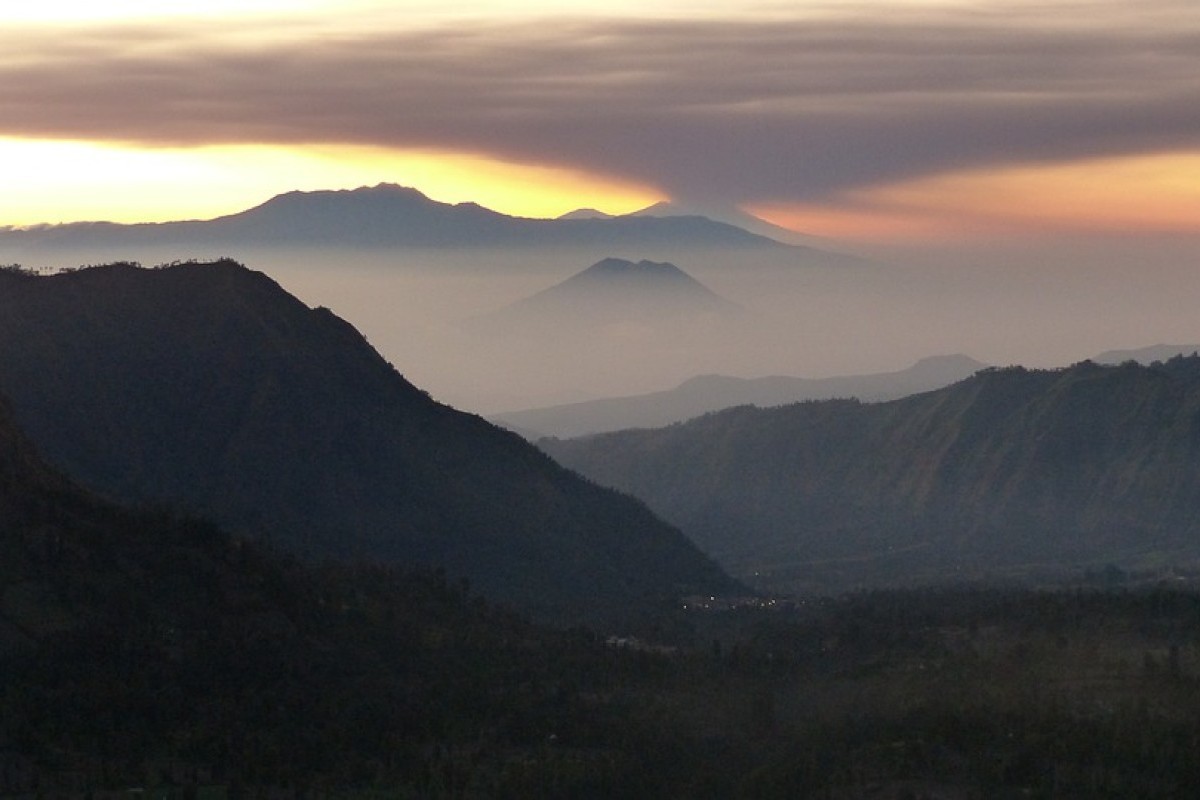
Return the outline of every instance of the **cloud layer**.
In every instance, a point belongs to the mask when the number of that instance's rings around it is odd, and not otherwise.
[[[0,57],[0,135],[185,145],[223,143],[340,143],[484,153],[516,161],[576,167],[655,185],[678,199],[772,202],[815,201],[849,190],[966,168],[1154,152],[1200,150],[1200,7],[1191,0],[1153,0],[1135,5],[1103,0],[1005,6],[1002,12],[975,6],[904,7],[869,1],[834,14],[669,20],[569,19],[514,22],[501,19],[415,29],[392,23],[374,29],[213,25],[29,30]]]

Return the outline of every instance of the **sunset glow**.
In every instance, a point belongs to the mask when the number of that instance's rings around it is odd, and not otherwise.
[[[442,202],[475,202],[514,216],[551,217],[576,209],[584,202],[613,214],[633,211],[664,198],[652,189],[625,184],[569,170],[510,164],[482,157],[451,154],[387,151],[369,148],[337,147],[287,148],[256,146],[143,149],[84,142],[0,140],[0,162],[6,165],[5,185],[24,188],[0,194],[0,219],[4,225],[19,226],[76,221],[151,222],[209,218],[238,211],[290,190],[348,189],[387,181],[413,187]]]
[[[86,0],[42,0],[32,4],[7,4],[3,11],[4,20],[15,22],[68,24],[120,20],[140,20],[179,17],[221,17],[268,12],[298,11],[310,9],[322,4],[320,0],[177,0],[166,4],[160,0],[108,0],[99,3]]]
[[[1193,113],[1200,56],[1187,32],[1200,29],[1200,7],[1182,0],[1156,0],[1133,7],[1119,0],[1049,2],[1014,2],[1000,14],[988,3],[960,0],[682,3],[487,1],[461,8],[424,0],[247,0],[75,2],[48,0],[4,9],[2,22],[21,28],[0,58],[0,226],[79,220],[148,221],[205,217],[242,210],[282,191],[399,183],[446,201],[472,201],[515,216],[554,216],[582,206],[620,214],[666,198],[697,207],[743,207],[784,226],[819,235],[875,240],[958,237],[1007,231],[1195,232],[1199,225],[1200,139]]]
[[[1022,231],[1034,233],[1121,232],[1137,234],[1152,233],[1200,232],[1200,153],[1184,153],[974,171],[944,175],[848,194],[842,201],[821,205],[765,205],[752,207],[751,212],[782,226],[826,236],[870,240],[944,238]]]

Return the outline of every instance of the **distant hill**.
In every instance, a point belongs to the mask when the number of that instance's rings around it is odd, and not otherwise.
[[[633,396],[612,398],[494,415],[492,420],[528,437],[553,436],[563,438],[624,429],[661,427],[706,413],[738,405],[774,406],[806,400],[841,398],[855,398],[866,401],[888,400],[941,387],[967,377],[987,366],[964,355],[951,355],[923,359],[908,369],[887,373],[814,379],[780,376],[746,379],[716,375],[698,376],[670,390]]]
[[[542,440],[541,445],[558,460],[600,483],[634,493],[683,530],[735,574],[777,586],[829,590],[858,586],[1069,573],[1085,565],[1162,566],[1200,559],[1200,358],[1176,358],[1157,367],[1104,367],[1087,362],[1059,371],[987,370],[947,388],[886,403],[866,405],[848,400],[803,403],[771,409],[740,407],[660,430],[619,432],[570,440]]]
[[[557,219],[563,220],[580,219],[605,219],[612,218],[614,215],[603,212],[593,208],[580,208],[560,215]]]
[[[313,557],[443,566],[491,597],[558,619],[596,618],[669,603],[681,593],[726,590],[734,585],[678,532],[656,519],[638,502],[582,482],[515,435],[433,401],[388,365],[352,327],[325,309],[309,309],[266,277],[229,261],[150,270],[119,264],[46,277],[0,271],[0,384],[10,389],[17,419],[51,462],[89,487],[123,503],[167,503],[212,517],[236,533],[266,538],[279,548]]]
[[[490,334],[560,337],[593,329],[630,323],[655,328],[664,328],[699,319],[715,321],[742,316],[740,307],[716,294],[673,264],[643,260],[638,262],[617,258],[606,258],[565,280],[497,311],[471,320],[467,324],[468,329]]]
[[[770,238],[776,241],[798,246],[821,247],[825,241],[820,237],[810,235],[776,225],[746,212],[735,206],[720,208],[695,208],[669,201],[661,201],[626,215],[632,217],[655,217],[660,218],[683,217],[702,217],[737,226],[752,233]]]
[[[1142,348],[1114,350],[1107,351],[1095,356],[1092,360],[1100,364],[1114,365],[1132,361],[1145,365],[1151,364],[1157,361],[1165,361],[1180,355],[1185,356],[1194,355],[1200,352],[1200,344],[1182,345],[1159,344]]]
[[[0,241],[7,249],[26,250],[109,248],[116,246],[205,247],[211,250],[238,247],[299,247],[304,246],[370,248],[417,247],[624,247],[655,246],[746,248],[783,248],[787,246],[728,224],[699,217],[640,218],[636,217],[545,219],[518,218],[493,211],[474,203],[447,204],[431,200],[417,190],[390,184],[352,190],[285,193],[246,211],[209,220],[149,224],[77,223],[0,232]]]

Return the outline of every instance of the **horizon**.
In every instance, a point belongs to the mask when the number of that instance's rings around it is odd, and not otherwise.
[[[270,276],[307,305],[328,307],[352,324],[411,381],[450,405],[482,414],[666,390],[700,373],[750,378],[773,374],[816,378],[897,371],[931,355],[959,352],[990,364],[1057,368],[1107,351],[1200,340],[1193,310],[1200,290],[1194,236],[1152,241],[1126,235],[1049,240],[1026,236],[982,246],[977,242],[872,248],[838,241],[805,241],[806,246],[733,251],[665,242],[655,246],[617,239],[584,247],[504,246],[484,250],[447,243],[437,247],[355,247],[355,223],[346,218],[345,236],[307,248],[285,236],[258,244],[192,243],[110,235],[54,245],[54,238],[10,236],[0,260],[43,271],[118,260],[154,264],[228,256]],[[606,257],[669,262],[748,313],[737,327],[706,325],[702,314],[682,327],[617,309],[601,330],[581,328],[584,310],[559,314],[562,329],[535,341],[516,335],[482,337],[469,331],[469,322],[548,289]],[[295,209],[300,226],[321,222],[305,210]],[[470,225],[459,232],[470,242]]]
[[[594,212],[607,216],[627,216],[639,214],[669,203],[669,201],[657,201],[622,212],[610,214],[591,207],[582,206],[569,209],[564,212],[548,216],[529,216],[505,212],[473,199],[447,201],[434,198],[418,187],[390,181],[379,182],[336,188],[293,189],[280,191],[251,204],[209,217],[188,217],[156,219],[131,219],[127,221],[108,219],[80,219],[63,222],[36,222],[27,224],[13,225],[0,223],[0,231],[15,231],[36,230],[74,225],[110,224],[117,225],[152,225],[185,222],[210,222],[225,216],[230,216],[253,210],[274,200],[291,195],[344,194],[390,189],[416,192],[429,201],[449,206],[476,205],[495,212],[516,218],[553,220],[578,212]],[[765,222],[763,217],[753,217]],[[699,208],[696,213],[703,216]]]
[[[243,210],[286,191],[345,189],[385,182],[414,187],[438,202],[474,202],[513,216],[549,218],[583,207],[620,215],[666,200],[689,207],[739,209],[787,229],[862,245],[937,246],[1020,235],[1041,238],[1127,235],[1145,240],[1200,235],[1200,121],[1197,117],[1200,9],[1182,0],[1155,0],[1132,10],[1116,0],[1013,2],[1000,11],[967,0],[884,2],[716,3],[697,10],[675,1],[650,10],[631,2],[553,4],[496,0],[457,12],[424,2],[269,0],[176,3],[165,9],[140,0],[95,5],[53,0],[5,14],[19,37],[0,63],[0,158],[9,191],[0,203],[0,225],[16,227],[84,221],[141,222],[206,219]]]

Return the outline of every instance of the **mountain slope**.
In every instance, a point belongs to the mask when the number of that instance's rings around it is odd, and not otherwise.
[[[584,483],[514,435],[434,402],[390,367],[353,328],[324,309],[309,309],[266,277],[228,261],[152,270],[116,265],[47,277],[0,273],[0,385],[9,385],[17,418],[50,461],[90,487],[125,502],[171,503],[210,516],[237,533],[267,537],[278,546],[309,556],[437,565],[465,577],[486,594],[541,614],[563,618],[596,617],[666,602],[680,593],[730,589],[731,582],[677,532],[654,518],[640,503]]]
[[[583,703],[609,680],[613,655],[587,635],[543,629],[473,599],[456,583],[430,571],[305,565],[225,535],[210,524],[160,512],[142,514],[111,505],[80,489],[40,460],[0,399],[0,792],[7,796],[123,795],[133,785],[159,796],[248,795],[282,794],[281,786],[339,788],[347,795],[361,795],[368,780],[403,797],[428,795],[429,774],[446,774],[445,751],[477,746],[481,730],[488,731],[492,750],[451,768],[457,775],[488,776],[495,787],[515,783],[503,796],[527,795],[504,769],[515,757],[545,764],[546,729],[573,743],[604,728],[612,704]],[[592,759],[611,779],[621,779],[621,767]],[[613,746],[623,746],[628,737],[611,735]],[[557,785],[574,795],[573,781]],[[559,686],[553,694],[533,687]]]
[[[64,546],[64,532],[101,536],[118,522],[117,515],[96,499],[76,489],[69,481],[46,465],[14,424],[7,401],[0,397],[0,661],[32,651],[44,637],[72,630],[78,620],[61,600],[53,597],[46,580],[46,567],[57,564],[73,549]]]
[[[725,408],[741,405],[771,406],[816,399],[855,398],[866,401],[888,400],[941,387],[966,377],[987,366],[963,355],[926,358],[906,370],[889,373],[812,379],[782,376],[747,379],[716,375],[698,376],[666,391],[492,415],[494,421],[530,436],[552,436],[564,438],[631,428],[661,427]]]
[[[1065,572],[1084,564],[1157,565],[1200,558],[1200,359],[1178,358],[1158,367],[1100,367],[1089,362],[1062,371],[991,370],[944,389],[874,406],[848,401],[814,402],[772,409],[737,408],[657,431],[630,431],[542,444],[555,458],[601,483],[632,492],[686,532],[734,573],[788,585],[829,589],[868,584],[957,579],[985,574]]]

